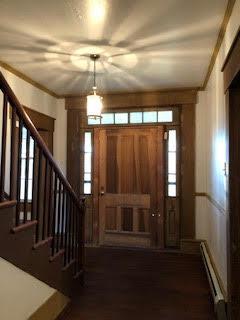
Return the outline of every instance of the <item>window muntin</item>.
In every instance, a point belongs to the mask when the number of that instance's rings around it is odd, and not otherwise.
[[[84,194],[91,194],[91,190],[92,170],[92,133],[90,132],[85,132],[84,137],[84,175],[83,190]]]

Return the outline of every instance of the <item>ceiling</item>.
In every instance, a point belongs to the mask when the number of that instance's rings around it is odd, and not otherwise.
[[[32,79],[59,95],[78,95],[86,93],[91,89],[93,80],[93,65],[89,58],[89,54],[96,53],[100,54],[100,59],[97,63],[97,84],[100,92],[132,92],[156,90],[170,88],[197,87],[203,84],[227,5],[227,0],[93,0],[0,0],[0,60],[6,62]]]

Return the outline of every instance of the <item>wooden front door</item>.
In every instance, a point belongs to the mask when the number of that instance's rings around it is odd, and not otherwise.
[[[94,177],[98,179],[98,197],[99,219],[99,244],[112,245],[132,246],[149,247],[154,246],[163,247],[164,240],[163,231],[164,194],[163,159],[163,127],[146,127],[144,128],[124,128],[102,129],[95,129],[95,134],[99,142],[98,157],[96,156],[98,163],[98,177]]]

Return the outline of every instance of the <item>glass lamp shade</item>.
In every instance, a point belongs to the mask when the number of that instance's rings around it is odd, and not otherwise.
[[[94,92],[93,94],[87,96],[87,117],[91,119],[94,119],[101,118],[102,107],[103,107],[102,101],[102,97],[98,95]]]

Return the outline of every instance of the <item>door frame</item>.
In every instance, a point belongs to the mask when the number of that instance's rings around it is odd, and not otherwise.
[[[160,124],[138,125],[132,125],[122,126],[118,125],[102,126],[93,128],[93,154],[95,155],[92,160],[93,174],[92,186],[93,192],[93,236],[94,242],[99,244],[100,227],[99,206],[99,187],[100,189],[99,180],[99,158],[98,156],[100,148],[99,135],[100,131],[106,129],[114,130],[123,129],[134,129],[143,127],[146,128],[155,128],[159,126],[163,128],[163,135],[167,130],[175,128],[177,132],[177,142],[180,143],[180,129],[179,125],[165,125],[158,123]],[[163,211],[163,217],[161,220],[162,232],[162,236],[160,242],[160,248],[165,248],[166,246],[166,208],[169,204],[167,202],[169,198],[166,193],[167,183],[167,158],[166,141],[163,136],[163,180],[163,193],[164,193],[163,197],[164,199],[162,213]],[[181,161],[180,163],[181,155],[181,147],[182,146],[178,145],[177,152],[177,177],[178,181],[176,202],[178,202],[177,207],[179,217],[177,225],[178,230],[177,233],[179,237],[180,231],[180,216],[181,208],[180,210],[181,188]]]
[[[228,315],[229,319],[235,320],[235,314],[240,312],[240,304],[239,297],[237,297],[238,291],[233,284],[239,283],[239,272],[236,272],[236,267],[239,267],[239,262],[238,264],[240,245],[235,243],[235,239],[240,237],[240,224],[236,216],[236,207],[240,208],[233,197],[233,192],[234,182],[232,178],[237,175],[237,169],[234,163],[234,143],[236,138],[234,136],[235,129],[238,125],[237,121],[233,121],[237,116],[237,114],[232,112],[234,107],[235,112],[239,106],[236,102],[236,94],[238,99],[240,99],[240,28],[234,40],[227,56],[224,62],[222,69],[224,81],[224,89],[226,96],[226,109],[227,143],[227,160],[229,164],[228,185],[228,190],[227,203],[228,207],[227,214],[228,212],[227,221],[227,278],[228,300]],[[237,92],[235,87],[237,87]],[[238,224],[236,228],[236,223]]]

